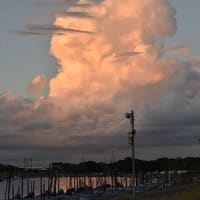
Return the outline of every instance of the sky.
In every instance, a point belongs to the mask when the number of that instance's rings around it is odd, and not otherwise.
[[[0,163],[23,163],[23,159],[31,157],[36,161],[47,163],[54,160],[78,162],[82,160],[109,160],[114,156],[119,159],[130,155],[130,148],[128,147],[127,134],[130,130],[129,121],[125,119],[124,113],[134,109],[136,117],[136,157],[143,159],[155,159],[160,157],[199,156],[200,148],[198,141],[199,136],[200,64],[200,49],[198,20],[200,16],[199,10],[200,2],[193,0],[189,1],[185,0],[129,0],[125,3],[121,0],[55,0],[30,0],[6,1],[0,0],[0,131]]]

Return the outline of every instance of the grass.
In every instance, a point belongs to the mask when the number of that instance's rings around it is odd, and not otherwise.
[[[177,188],[178,189],[174,188],[166,191],[161,192],[157,192],[151,193],[151,192],[143,194],[137,195],[135,199],[134,197],[134,200],[200,200],[200,185],[194,185],[192,186],[186,186],[181,188],[183,189]],[[112,200],[133,200],[133,199],[130,195],[128,196],[121,196],[114,199]]]

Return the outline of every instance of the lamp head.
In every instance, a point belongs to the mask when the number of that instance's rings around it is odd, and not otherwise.
[[[128,120],[129,119],[131,118],[131,114],[130,113],[126,113],[125,116]]]

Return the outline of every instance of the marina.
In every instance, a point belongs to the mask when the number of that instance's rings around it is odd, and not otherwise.
[[[200,200],[200,47],[199,33],[200,1],[161,0],[10,0],[0,0],[0,20],[1,24],[0,33],[1,37],[0,42],[0,200]]]
[[[118,196],[124,194],[131,194],[133,186],[132,185],[133,182],[131,174],[122,176],[106,176],[102,174],[90,175],[78,175],[64,176],[54,175],[46,177],[34,177],[34,178],[24,175],[20,177],[7,177],[4,181],[0,182],[0,200],[29,199],[70,199],[84,200],[88,199],[92,199],[109,198]],[[153,190],[159,189],[160,190],[167,187],[170,187],[175,179],[174,175],[168,173],[167,178],[165,173],[161,174],[155,173],[147,174],[142,179],[138,177],[135,181],[136,193]]]

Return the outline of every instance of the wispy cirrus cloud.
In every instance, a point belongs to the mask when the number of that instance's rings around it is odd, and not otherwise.
[[[65,6],[65,7],[67,6],[76,4],[77,0],[55,0],[57,1],[51,0],[41,1],[37,0],[39,1],[35,1],[31,4],[39,8],[42,7],[46,7],[44,8],[49,7],[61,7]]]
[[[56,15],[59,16],[68,17],[72,17],[77,18],[75,17],[80,18],[94,18],[94,19],[97,17],[86,12],[74,11],[75,12],[71,11],[66,11],[68,12],[63,12]]]
[[[88,34],[94,34],[94,32],[80,29],[64,28],[60,26],[55,25],[39,24],[27,24],[23,30],[14,30],[13,32],[20,35],[54,35],[52,34],[58,35],[62,35],[67,33],[71,33]]]

